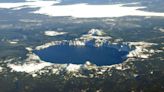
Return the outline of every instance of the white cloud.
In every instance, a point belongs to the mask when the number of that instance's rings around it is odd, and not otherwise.
[[[11,3],[0,3],[0,8],[14,9],[18,9],[17,10],[24,8],[37,8],[35,7],[44,8],[42,7],[52,6],[54,4],[60,3],[57,1],[48,1],[34,0],[29,0],[29,2],[25,2]]]
[[[163,16],[164,18],[164,13],[162,13],[148,12],[139,10],[137,9],[147,8],[145,7],[133,7],[123,6],[124,4],[106,5],[95,5],[81,4],[63,5],[54,5],[61,2],[59,1],[61,0],[51,1],[33,0],[25,0],[28,2],[10,3],[0,3],[0,8],[4,8],[18,10],[24,8],[37,8],[35,7],[41,8],[37,10],[32,12],[33,13],[42,14],[52,16],[71,16],[77,18],[90,18],[97,17],[95,18],[108,17],[114,17],[131,16]]]
[[[97,18],[102,17],[114,17],[131,16],[164,16],[164,13],[145,12],[137,9],[144,8],[146,7],[123,7],[122,4],[110,5],[96,5],[80,4],[74,4],[72,5],[59,5],[49,6],[42,8],[41,8],[37,11],[33,12],[36,13],[43,14],[51,16],[71,16],[77,18],[86,18],[99,17]]]

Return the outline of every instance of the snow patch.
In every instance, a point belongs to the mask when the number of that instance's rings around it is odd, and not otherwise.
[[[25,49],[30,52],[32,52],[33,49],[30,47],[26,47]]]
[[[92,29],[87,33],[92,35],[103,36],[105,33],[104,34],[103,30],[96,29]]]
[[[43,33],[47,36],[55,36],[67,34],[67,32],[63,32],[51,31],[46,31]]]
[[[141,42],[128,42],[130,47],[135,46],[135,49],[129,52],[130,53],[126,56],[129,58],[134,58],[135,57],[140,58],[144,58],[144,59],[148,58],[153,54],[156,52],[152,49],[149,49],[147,48],[153,45],[159,45],[155,43]]]
[[[8,44],[9,43],[14,45],[18,43],[20,41],[17,39],[13,39],[15,40],[8,40]]]
[[[92,65],[93,64],[89,61],[86,61],[85,65],[90,66],[88,65]]]
[[[51,46],[59,45],[65,42],[63,41],[51,41],[53,42],[46,43],[42,45],[36,47],[35,50],[41,50],[47,48]]]
[[[0,72],[4,71],[3,70],[3,67],[0,67]]]
[[[70,72],[78,72],[81,67],[81,65],[71,64],[69,64],[66,68],[67,71]]]
[[[13,41],[9,41],[10,44],[17,44],[19,42]]]
[[[159,31],[164,33],[164,28],[159,28]]]

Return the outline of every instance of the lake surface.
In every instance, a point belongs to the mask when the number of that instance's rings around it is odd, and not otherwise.
[[[124,61],[122,57],[127,54],[129,53],[125,52],[120,52],[116,49],[107,47],[98,47],[100,48],[92,47],[79,47],[60,45],[62,46],[52,46],[48,48],[41,50],[37,50],[33,52],[38,55],[42,60],[49,62],[63,64],[68,63],[79,64],[83,64],[87,61],[89,61],[97,65],[110,65],[120,63]]]

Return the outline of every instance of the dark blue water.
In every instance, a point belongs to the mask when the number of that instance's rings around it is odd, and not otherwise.
[[[34,53],[38,55],[42,60],[49,62],[62,64],[67,63],[79,64],[83,64],[87,61],[89,61],[97,65],[110,65],[120,63],[124,61],[122,57],[126,55],[128,53],[126,52],[120,52],[116,49],[107,47],[98,47],[100,48],[92,47],[78,47],[70,46],[66,46],[60,45],[62,46],[53,46],[42,50],[34,51]]]

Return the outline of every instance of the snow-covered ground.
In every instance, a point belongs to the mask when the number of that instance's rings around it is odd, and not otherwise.
[[[38,63],[32,63],[32,62],[28,64],[22,64],[24,65],[19,64],[21,65],[12,64],[8,64],[8,65],[11,69],[15,71],[20,72],[32,73],[42,69],[43,68],[47,66],[50,66],[52,64],[44,62]]]
[[[87,34],[82,35],[80,38],[76,38],[73,40],[66,40],[58,41],[54,41],[47,43],[44,44],[36,47],[35,50],[39,50],[47,48],[51,46],[59,45],[64,44],[64,45],[77,46],[86,46],[88,42],[92,41],[90,40],[95,40],[95,44],[93,44],[93,46],[98,47],[102,46],[103,44],[104,43],[105,43],[111,40],[113,38],[104,34],[106,34],[107,33],[103,32],[103,30],[96,29],[92,29],[90,30],[89,30]],[[47,32],[50,34],[48,35],[52,34],[51,35],[53,34],[51,32]],[[56,35],[56,32],[55,33]]]
[[[141,58],[145,58],[145,59],[150,57],[151,56],[155,53],[160,51],[161,50],[156,50],[156,51],[152,49],[147,49],[150,47],[154,45],[159,45],[155,43],[141,42],[128,42],[130,47],[133,46],[135,46],[135,49],[129,52],[130,53],[126,56],[129,58],[135,58],[133,57]]]
[[[28,58],[26,60],[27,62],[22,65],[23,64],[10,64],[9,62],[8,67],[9,67],[14,71],[21,72],[32,73],[42,69],[43,68],[47,66],[49,66],[53,64],[51,63],[50,63],[42,61],[41,60],[37,55],[30,53],[32,54],[28,54]],[[38,60],[39,60],[39,62],[35,62]]]
[[[25,8],[39,8],[34,11],[31,11],[31,13],[42,14],[52,16],[71,16],[77,18],[92,18],[97,17],[95,18],[110,17],[114,17],[131,16],[160,16],[164,17],[164,13],[161,13],[151,12],[139,10],[140,9],[147,8],[143,6],[130,6],[132,7],[125,6],[123,6],[127,4],[123,4],[105,5],[91,5],[84,3],[75,4],[65,5],[56,5],[61,2],[59,1],[61,0],[52,1],[46,0],[48,1],[36,0],[27,0],[26,2],[8,3],[0,3],[0,8],[4,8],[8,9],[19,10]]]
[[[67,72],[68,71],[69,72],[78,72],[80,70],[81,66],[82,65],[70,64],[66,67]]]

